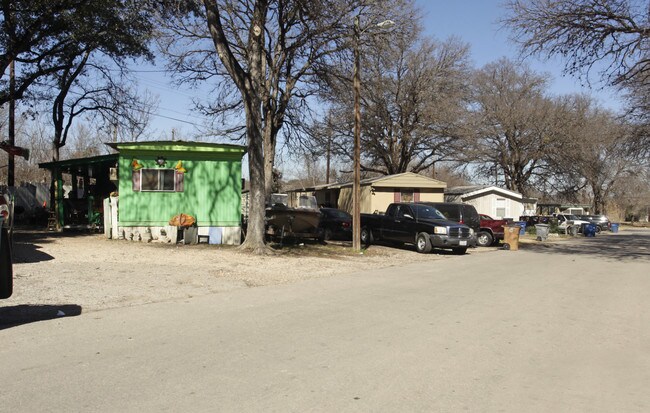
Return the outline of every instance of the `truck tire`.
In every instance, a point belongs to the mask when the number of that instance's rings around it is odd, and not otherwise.
[[[467,249],[467,247],[461,247],[457,248],[452,248],[453,254],[458,255],[463,255],[466,253]]]
[[[361,244],[366,245],[366,246],[371,245],[373,241],[374,243],[374,238],[371,230],[367,227],[362,227],[361,230],[360,234],[360,238]]]
[[[477,236],[477,242],[478,246],[485,247],[492,245],[493,241],[493,235],[486,231],[480,231]]]
[[[7,230],[6,228],[1,228],[0,251],[0,299],[4,299],[8,298],[12,295],[13,287],[13,279],[12,260],[11,247]]]
[[[428,253],[430,252],[432,248],[430,240],[429,235],[425,233],[419,233],[416,237],[416,241],[415,243],[417,252],[420,253]]]

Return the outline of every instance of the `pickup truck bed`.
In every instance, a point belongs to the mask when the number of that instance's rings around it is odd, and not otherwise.
[[[504,226],[508,224],[509,220],[498,220],[484,214],[480,214],[480,230],[477,236],[477,244],[480,246],[489,246],[503,240],[504,236]]]

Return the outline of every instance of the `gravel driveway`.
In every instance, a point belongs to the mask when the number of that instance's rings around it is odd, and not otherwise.
[[[430,254],[418,254],[410,247],[398,248],[373,245],[363,254],[353,254],[348,243],[332,243],[326,246],[315,244],[298,245],[279,249],[275,255],[260,257],[239,252],[236,248],[203,244],[191,246],[109,240],[98,234],[68,233],[51,233],[40,231],[17,231],[14,240],[14,294],[10,299],[0,302],[0,307],[41,306],[58,307],[69,306],[80,307],[84,312],[206,295],[234,289],[295,282],[309,278],[326,277],[374,268],[397,267],[407,263],[448,259],[464,259],[443,251]],[[487,252],[493,248],[469,249],[468,254]]]

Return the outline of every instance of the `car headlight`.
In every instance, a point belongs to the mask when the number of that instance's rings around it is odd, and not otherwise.
[[[470,229],[470,237],[472,234],[473,236],[475,232],[471,227]]]
[[[446,227],[438,226],[436,227],[434,227],[434,234],[438,234],[445,235],[447,234],[447,229]]]

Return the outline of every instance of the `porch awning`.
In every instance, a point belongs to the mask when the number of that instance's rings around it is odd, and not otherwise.
[[[51,170],[58,169],[59,172],[80,175],[97,176],[103,170],[116,166],[119,154],[109,154],[107,155],[103,155],[91,157],[64,160],[41,163],[39,165],[40,168]]]

